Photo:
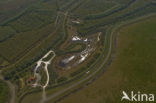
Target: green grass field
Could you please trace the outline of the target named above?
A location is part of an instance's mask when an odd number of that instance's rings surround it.
[[[109,32],[111,31],[110,28],[117,24],[143,16],[150,14],[155,13],[156,7],[154,0],[0,0],[0,68],[2,75],[6,80],[10,80],[17,88],[16,97],[17,95],[17,101],[20,100],[25,103],[29,100],[34,103],[39,101],[33,100],[36,98],[40,98],[41,93],[38,88],[34,88],[27,84],[28,79],[33,76],[33,72],[32,68],[40,58],[44,56],[49,50],[53,50],[56,54],[56,56],[52,62],[48,67],[50,79],[48,87],[47,93],[51,94],[49,90],[55,91],[60,89],[52,89],[53,86],[61,85],[59,88],[65,89],[63,82],[64,83],[69,86],[74,83],[87,77],[87,71],[91,69],[90,73],[95,71],[97,67],[101,64],[107,55],[109,47],[110,37]],[[93,103],[114,102],[120,94],[118,91],[119,87],[125,89],[127,85],[135,84],[136,88],[142,79],[147,80],[152,78],[145,79],[146,74],[150,72],[152,76],[154,69],[141,69],[146,67],[153,68],[152,65],[154,60],[147,60],[155,57],[150,57],[154,52],[155,37],[152,38],[152,29],[154,33],[155,20],[153,17],[152,20],[148,20],[143,22],[132,24],[122,29],[119,36],[117,54],[110,68],[101,79],[104,83],[100,84],[100,79],[96,81],[97,84],[94,83],[83,91],[84,92],[82,103],[85,102]],[[63,70],[63,68],[59,68],[58,63],[62,57],[78,54],[85,50],[89,46],[94,49],[85,61],[72,68],[69,70]],[[77,34],[82,40],[88,37],[88,43],[79,41],[73,42],[72,37]],[[87,90],[93,90],[94,87],[102,89],[85,94]],[[70,82],[68,83],[69,80],[73,80],[83,74],[85,75],[78,79],[80,80]],[[45,58],[45,62],[53,56],[51,55]],[[103,88],[108,85],[110,92]],[[43,84],[47,78],[46,77],[41,80]],[[129,78],[137,78],[135,82]],[[64,103],[69,102],[67,97]],[[76,95],[83,92],[81,91],[73,95]],[[145,35],[148,31],[151,35]],[[110,82],[115,85],[109,86]],[[71,64],[75,62],[77,60],[73,60]],[[72,98],[72,103],[76,103]],[[25,93],[31,94],[29,95],[24,95]],[[73,21],[81,21],[78,23]],[[74,59],[81,59],[79,57]],[[95,42],[99,39],[99,42]],[[152,62],[147,62],[146,60],[150,61]],[[105,91],[107,95],[104,95]],[[95,94],[99,94],[96,97]],[[98,38],[96,37],[100,34]],[[143,55],[147,57],[142,57]],[[119,94],[114,94],[115,92]],[[130,83],[127,81],[130,80]],[[98,93],[99,91],[103,92]],[[113,71],[115,67],[115,71]]]
[[[1,25],[6,22],[10,20],[11,18],[15,18],[16,16],[21,14],[33,4],[39,1],[37,0],[0,0],[0,11],[1,9],[0,14],[0,25]]]
[[[89,34],[93,32],[97,32],[99,28],[99,27],[104,26],[106,26],[120,22],[124,20],[127,20],[135,18],[139,16],[147,14],[151,12],[155,12],[153,11],[156,10],[156,7],[155,6],[150,4],[150,3],[152,0],[147,1],[133,0],[133,1],[130,5],[129,3],[128,5],[129,1],[123,5],[119,4],[119,7],[111,10],[105,13],[97,14],[99,15],[94,15],[90,17],[84,18],[86,19],[83,24],[78,25],[78,32],[83,36],[85,34]]]
[[[26,49],[30,48],[34,43],[41,40],[41,38],[44,38],[44,36],[49,34],[53,31],[53,27],[50,25],[54,23],[56,15],[56,11],[57,7],[56,8],[55,2],[39,2],[37,3],[32,4],[32,6],[29,4],[30,7],[24,11],[21,15],[17,15],[17,17],[13,18],[12,18],[6,22],[6,23],[1,26],[0,27],[0,42],[1,40],[0,47],[1,51],[0,54],[6,58],[8,58],[10,61],[16,57],[20,57],[18,56],[22,54],[20,53],[27,50]],[[15,1],[13,2],[18,2],[16,1]],[[25,1],[21,2],[24,3],[24,2]],[[10,46],[10,48],[7,47]]]
[[[2,81],[0,79],[0,103],[8,103],[8,99],[9,101],[8,97],[9,99],[9,89],[6,84]]]
[[[81,4],[83,5],[81,5],[76,9],[73,11],[74,14],[84,18],[86,16],[93,14],[97,14],[103,12],[104,12],[108,9],[109,9],[114,6],[117,5],[113,2],[108,2],[104,0],[97,0],[95,1],[91,0],[87,0],[83,3]]]
[[[107,71],[97,80],[90,85],[64,99],[60,102],[58,103],[121,103],[122,91],[127,91],[125,92],[130,93],[132,91],[136,92],[136,94],[139,90],[141,93],[150,93],[155,94],[156,92],[155,88],[156,82],[155,78],[156,72],[156,64],[155,66],[156,59],[155,61],[156,56],[155,54],[156,50],[155,46],[156,42],[155,30],[156,24],[156,20],[155,16],[144,20],[140,21],[136,23],[130,24],[127,26],[122,28],[119,32],[119,34],[117,38],[117,48],[116,55]],[[123,103],[130,103],[127,101],[123,101]]]

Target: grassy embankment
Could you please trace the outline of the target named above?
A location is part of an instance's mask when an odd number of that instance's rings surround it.
[[[105,72],[103,76],[98,79],[98,80],[87,87],[63,100],[59,103],[68,103],[66,102],[75,103],[120,103],[121,101],[122,92],[123,90],[129,93],[132,91],[138,92],[139,91],[142,93],[156,93],[155,89],[155,85],[156,81],[155,78],[156,72],[155,68],[156,68],[155,62],[156,54],[155,56],[156,48],[155,49],[156,40],[155,36],[156,30],[155,32],[156,21],[155,17],[153,17],[137,23],[136,23],[128,25],[128,26],[122,28],[119,32],[119,34],[117,38],[117,48],[116,55],[112,63],[108,69],[107,72]],[[80,100],[80,96],[81,94],[81,98]],[[127,103],[127,101],[124,102]]]
[[[0,103],[8,103],[9,98],[8,100],[9,96],[9,92],[8,94],[9,91],[9,88],[7,86],[4,82],[0,80]]]
[[[147,14],[151,12],[154,12],[156,8],[155,7],[154,3],[151,3],[152,0],[148,1],[141,1],[137,0],[139,1],[131,0],[133,1],[129,1],[123,5],[122,6],[120,5],[121,7],[116,10],[117,9],[113,9],[107,13],[104,13],[100,15],[96,16],[96,15],[91,18],[86,18],[84,22],[83,24],[82,22],[82,24],[78,26],[78,31],[83,37],[83,34],[87,34],[91,32],[95,32],[98,31],[99,27],[105,26],[117,23],[118,22],[120,22],[124,20],[126,21],[126,20],[135,18],[140,16],[143,15]]]

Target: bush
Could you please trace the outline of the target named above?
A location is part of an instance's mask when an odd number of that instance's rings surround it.
[[[57,83],[59,83],[67,80],[67,78],[65,77],[60,77],[57,81]]]
[[[86,67],[83,67],[74,72],[70,74],[70,77],[74,77],[75,76],[87,69]]]

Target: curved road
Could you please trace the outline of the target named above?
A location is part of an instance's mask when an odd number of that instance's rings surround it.
[[[103,62],[97,69],[96,71],[91,74],[87,77],[79,81],[72,85],[67,88],[65,88],[65,89],[58,92],[48,97],[47,98],[47,99],[43,101],[43,100],[39,103],[45,103],[45,102],[50,100],[66,92],[74,87],[75,87],[87,80],[94,76],[95,74],[101,70],[108,60],[110,56],[112,48],[112,44],[114,31],[111,33],[109,50],[108,53]],[[105,56],[104,54],[103,57]]]
[[[79,87],[73,90],[69,93],[61,97],[54,102],[55,103],[59,102],[60,101],[64,98],[72,94],[73,93],[74,93],[79,90],[88,85],[94,81],[103,74],[112,61],[113,56],[114,58],[114,52],[113,55],[111,57],[110,61],[109,58],[111,54],[112,50],[112,43],[115,43],[114,46],[114,50],[116,50],[116,40],[118,34],[116,35],[115,36],[113,41],[113,37],[114,31],[115,33],[117,29],[117,32],[124,26],[135,22],[138,21],[144,20],[145,17],[146,19],[152,16],[155,16],[155,13],[152,14],[151,14],[141,17],[134,19],[136,20],[131,20],[127,23],[126,24],[122,24],[122,23],[115,28],[113,30],[111,33],[110,41],[110,45],[108,53],[105,59],[104,60],[104,62],[98,67],[96,71],[89,76],[78,82],[63,90],[50,96],[49,98],[48,96],[48,100],[54,99],[56,97],[60,95],[65,92],[66,92],[76,86],[88,79],[95,75],[95,74],[101,70],[106,63],[107,62],[108,62],[108,66],[107,64],[105,71],[104,69],[100,74],[90,81],[89,80],[86,84],[85,82],[85,85]],[[112,51],[115,52],[117,51]],[[104,57],[104,55],[102,56]]]
[[[13,84],[9,81],[3,80],[5,79],[1,76],[0,75],[0,80],[4,81],[5,82],[6,82],[10,89],[11,94],[11,98],[9,103],[15,103],[15,88]],[[1,71],[0,69],[0,73],[1,75]]]

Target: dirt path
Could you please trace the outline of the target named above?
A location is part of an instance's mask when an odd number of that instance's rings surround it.
[[[13,84],[9,81],[5,81],[9,87],[11,91],[11,96],[10,103],[15,103],[15,88]]]
[[[108,60],[110,56],[112,48],[113,34],[114,32],[111,33],[109,48],[108,53],[103,62],[99,67],[100,68],[95,69],[97,70],[91,74],[87,77],[79,81],[74,84],[73,84],[67,88],[65,88],[65,89],[60,91],[56,93],[51,95],[52,96],[46,97],[48,98],[44,101],[41,101],[41,103],[44,103],[62,94],[75,87],[84,82],[92,77],[98,72],[99,72],[106,63]],[[103,57],[105,56],[104,54]]]
[[[48,100],[47,99],[45,90],[49,83],[49,78],[48,65],[52,63],[51,62],[55,57],[56,55],[54,51],[52,50],[51,50],[41,58],[37,63],[37,65],[34,71],[34,79],[36,76],[37,79],[35,83],[34,85],[33,83],[33,87],[41,86],[42,87],[43,91],[42,96],[42,101]],[[43,86],[39,84],[37,83],[41,80],[41,76],[37,76],[41,74],[37,73],[37,69],[42,65],[43,62],[45,64],[44,67],[43,67],[46,73],[47,79],[45,85],[44,84]],[[55,54],[51,57],[51,59],[47,61],[43,61],[44,58],[49,57],[47,56],[51,53]]]
[[[9,102],[10,103],[15,103],[15,88],[13,84],[9,81],[4,80],[4,79],[0,74],[0,80],[5,81],[3,82],[7,83],[8,87],[9,86],[11,94],[11,98]],[[0,73],[1,75],[1,71],[0,69]]]
[[[96,72],[96,74],[99,70],[99,69],[103,69],[102,68],[106,63],[108,59],[108,62],[106,66],[105,65],[105,69],[94,78],[83,85],[73,90],[67,94],[61,97],[54,102],[55,103],[56,103],[69,96],[70,95],[87,86],[96,80],[104,74],[104,73],[110,65],[113,59],[116,52],[117,39],[118,33],[122,27],[127,26],[127,25],[135,23],[141,21],[145,19],[147,19],[151,17],[156,15],[155,13],[151,14],[146,16],[140,17],[134,20],[130,20],[129,22],[125,24],[125,23],[118,26],[116,30],[116,27],[111,34],[111,38],[112,38],[110,41],[111,42],[110,46],[113,42],[113,46],[112,46],[109,48],[109,52],[107,56],[104,61],[100,66]],[[57,94],[52,96],[54,97],[51,96],[51,98],[48,99],[50,100],[56,97],[56,95],[59,96],[60,94],[61,93],[56,93]],[[113,37],[114,32],[117,32],[114,37],[114,40],[113,38],[112,35]],[[109,60],[109,56],[108,55],[111,55],[111,57]],[[113,51],[110,49],[114,48],[113,49]],[[112,52],[114,53],[110,54]],[[93,74],[95,74],[94,72]],[[63,91],[62,93],[64,93]],[[111,52],[110,51],[111,50]]]

